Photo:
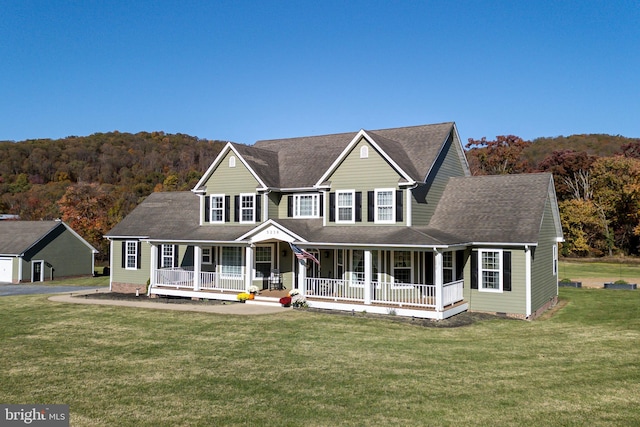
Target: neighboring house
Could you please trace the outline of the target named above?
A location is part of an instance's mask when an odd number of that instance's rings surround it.
[[[19,221],[7,220],[0,222],[0,282],[18,283],[23,282],[40,282],[65,277],[93,275],[95,254],[99,252],[62,221]]]
[[[430,125],[256,142],[253,146],[228,143],[191,192],[153,193],[107,235],[111,245],[111,291],[120,292],[146,291],[150,294],[233,300],[236,294],[253,286],[264,289],[275,287],[297,288],[312,307],[336,310],[361,311],[440,319],[468,310],[503,313],[520,318],[532,318],[557,301],[557,243],[563,240],[552,175],[538,174],[472,177],[454,122]],[[292,252],[297,247],[316,257],[319,265]]]

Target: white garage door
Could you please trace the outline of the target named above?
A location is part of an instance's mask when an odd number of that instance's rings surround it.
[[[12,259],[10,258],[0,258],[0,282],[12,282]]]

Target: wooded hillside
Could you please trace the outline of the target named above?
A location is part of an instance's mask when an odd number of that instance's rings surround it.
[[[100,258],[108,259],[108,243],[101,237],[123,218],[142,200],[153,191],[170,191],[191,189],[206,170],[225,144],[221,141],[209,141],[182,134],[167,134],[160,132],[121,133],[117,132],[98,133],[85,137],[69,137],[56,140],[42,139],[17,142],[0,142],[0,213],[17,214],[23,220],[62,219],[66,222],[100,251]]]

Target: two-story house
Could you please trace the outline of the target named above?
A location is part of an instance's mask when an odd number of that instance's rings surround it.
[[[234,300],[237,294],[252,287],[297,289],[312,307],[334,310],[361,311],[440,319],[468,310],[504,313],[530,319],[557,301],[557,246],[562,234],[552,175],[536,174],[472,177],[454,122],[429,125],[276,140],[260,141],[251,146],[228,143],[191,192],[153,193],[106,236],[111,242],[111,290],[118,292],[148,291],[148,294]],[[317,263],[296,254],[298,248],[315,257]]]

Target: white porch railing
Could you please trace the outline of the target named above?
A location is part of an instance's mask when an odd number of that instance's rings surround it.
[[[409,284],[401,283],[378,283],[373,287],[372,298],[372,302],[384,304],[404,306],[402,305],[412,305],[432,308],[436,307],[436,285]]]
[[[244,274],[224,274],[213,272],[200,272],[200,289],[209,290],[232,291],[242,291],[245,289]],[[167,286],[194,290],[194,271],[182,268],[162,268],[154,271],[154,286]]]
[[[458,302],[463,300],[463,288],[464,280],[458,280],[453,282],[447,283],[443,285],[443,306],[447,306]]]
[[[340,279],[312,278],[306,278],[306,289],[305,294],[315,298],[330,299],[336,301],[342,300],[345,301],[364,301],[364,281],[358,280],[348,281]]]
[[[437,285],[394,283],[386,283],[371,281],[371,303],[398,306],[414,306],[437,309]],[[360,280],[352,281],[337,279],[307,278],[305,292],[308,297],[313,298],[337,301],[364,302],[364,294],[365,282]],[[442,290],[442,307],[448,306],[463,300],[463,280],[443,284]]]

